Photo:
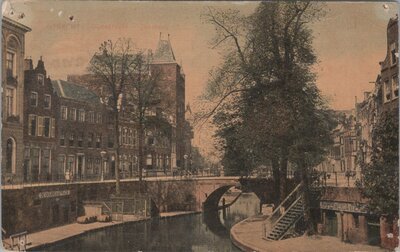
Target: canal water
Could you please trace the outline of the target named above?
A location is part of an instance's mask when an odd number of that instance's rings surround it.
[[[161,251],[159,252],[176,251],[211,251],[220,252],[241,251],[231,243],[229,229],[236,223],[246,218],[257,214],[259,209],[259,201],[256,195],[252,193],[245,193],[240,196],[236,202],[225,210],[181,216],[164,219],[157,218],[142,222],[125,224],[91,232],[78,237],[67,240],[48,247],[43,251],[134,251]]]

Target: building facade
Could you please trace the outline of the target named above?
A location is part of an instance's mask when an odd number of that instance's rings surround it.
[[[381,67],[381,72],[376,84],[376,89],[378,89],[378,105],[379,113],[385,111],[393,109],[398,109],[399,86],[399,82],[398,71],[399,73],[398,64],[399,57],[398,52],[398,17],[390,19],[387,28],[387,51],[385,59],[379,63]]]
[[[59,175],[55,165],[56,159],[56,122],[58,110],[58,97],[54,91],[51,81],[46,75],[46,70],[42,58],[38,62],[36,68],[33,68],[33,64],[31,59],[25,59],[25,69],[24,102],[25,111],[24,112],[24,141],[25,147],[23,169],[23,178],[24,182],[50,181],[54,179],[58,179]]]
[[[62,178],[69,180],[99,180],[113,177],[115,173],[115,155],[114,142],[115,136],[112,129],[109,128],[108,115],[107,111],[97,95],[84,87],[74,83],[60,80],[52,81],[53,87],[59,98],[57,137],[57,169]]]
[[[25,34],[32,29],[19,23],[7,17],[3,17],[2,22],[2,131],[1,135],[2,151],[2,160],[1,164],[2,170],[2,184],[19,182],[23,181],[24,177],[23,165],[24,147],[23,140],[24,110],[24,68],[25,46]]]
[[[165,113],[171,118],[172,128],[171,151],[172,149],[171,158],[171,162],[172,168],[185,169],[185,163],[184,159],[185,153],[185,121],[185,75],[183,71],[182,66],[177,63],[172,47],[171,43],[169,39],[169,34],[167,40],[161,38],[161,33],[160,38],[151,63],[151,66],[154,71],[161,73],[161,77],[158,83],[159,87],[159,91],[162,97],[160,106]]]

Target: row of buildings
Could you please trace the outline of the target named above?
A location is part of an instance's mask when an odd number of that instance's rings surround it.
[[[113,120],[114,115],[98,95],[85,84],[86,76],[69,75],[67,80],[51,80],[48,76],[44,62],[41,57],[35,66],[32,59],[25,59],[25,35],[31,29],[7,17],[3,17],[2,32],[3,46],[2,91],[2,184],[24,182],[103,179],[112,178],[118,168],[122,178],[138,176],[139,159],[137,122],[128,116],[124,116],[124,112],[128,110],[128,105],[120,110],[121,116],[118,136],[115,132]],[[190,155],[190,142],[193,135],[190,125],[185,119],[185,75],[181,67],[176,61],[169,38],[163,40],[161,36],[155,53],[151,55],[151,67],[158,69],[162,73],[158,83],[160,103],[148,109],[146,116],[145,145],[144,151],[147,175],[170,174],[174,168],[187,169]],[[120,144],[119,167],[115,165],[117,136]]]
[[[372,133],[374,127],[380,115],[384,112],[398,109],[399,98],[398,67],[398,17],[390,19],[387,29],[387,53],[385,59],[379,63],[381,70],[376,79],[373,90],[366,91],[361,102],[357,102],[357,96],[354,109],[343,111],[336,111],[337,117],[339,122],[337,128],[333,131],[334,144],[331,150],[327,161],[320,165],[319,169],[330,173],[334,172],[341,173],[351,171],[358,176],[361,171],[358,163],[361,161],[368,163],[371,159],[373,142]]]
[[[368,211],[368,199],[363,198],[354,182],[358,179],[362,181],[361,164],[371,162],[374,141],[373,136],[373,130],[381,115],[386,112],[394,112],[393,116],[399,113],[399,88],[398,75],[399,71],[398,56],[398,17],[389,19],[387,27],[387,52],[383,61],[379,62],[380,72],[377,76],[373,90],[364,93],[363,101],[355,103],[355,108],[348,111],[338,111],[339,125],[333,132],[334,142],[326,161],[319,165],[318,169],[329,174],[328,185],[333,186],[327,189],[320,203],[322,221],[326,234],[339,237],[344,241],[367,243],[375,245],[380,245],[385,248],[394,249],[398,242],[397,238],[398,230],[396,223],[388,222],[385,216],[378,216]],[[346,179],[341,183],[339,174],[343,175]]]

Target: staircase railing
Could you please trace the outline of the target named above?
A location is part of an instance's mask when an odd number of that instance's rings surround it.
[[[303,190],[303,181],[296,186],[296,187],[281,203],[279,206],[277,206],[270,216],[267,218],[264,224],[264,237],[268,236],[267,235],[267,232],[271,231],[270,230],[289,209],[301,198]],[[271,227],[269,228],[266,227]]]

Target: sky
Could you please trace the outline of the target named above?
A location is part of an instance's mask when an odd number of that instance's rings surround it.
[[[212,49],[209,42],[215,33],[213,27],[202,21],[201,14],[207,7],[239,9],[243,14],[249,14],[258,6],[257,2],[140,2],[114,1],[9,1],[3,2],[3,15],[9,16],[10,10],[14,10],[13,18],[33,29],[26,36],[25,56],[32,58],[35,63],[42,55],[48,75],[53,79],[65,79],[67,75],[84,73],[91,57],[97,50],[101,42],[110,39],[115,40],[121,37],[131,37],[138,48],[155,50],[161,32],[164,39],[169,34],[177,62],[182,65],[186,76],[186,103],[194,104],[197,97],[201,95],[206,85],[209,71],[220,63],[220,53]],[[314,68],[317,75],[317,85],[329,102],[332,109],[354,109],[355,97],[362,101],[363,93],[372,89],[379,70],[379,62],[384,60],[386,53],[386,27],[390,17],[394,17],[397,12],[397,3],[370,2],[366,3],[354,2],[330,2],[326,4],[327,14],[320,22],[312,25],[314,39],[313,44],[318,57],[318,63]],[[206,147],[212,145],[211,134],[206,127],[195,131],[194,144]],[[17,19],[21,13],[25,13],[23,19]],[[69,16],[74,16],[74,21],[70,21]]]

